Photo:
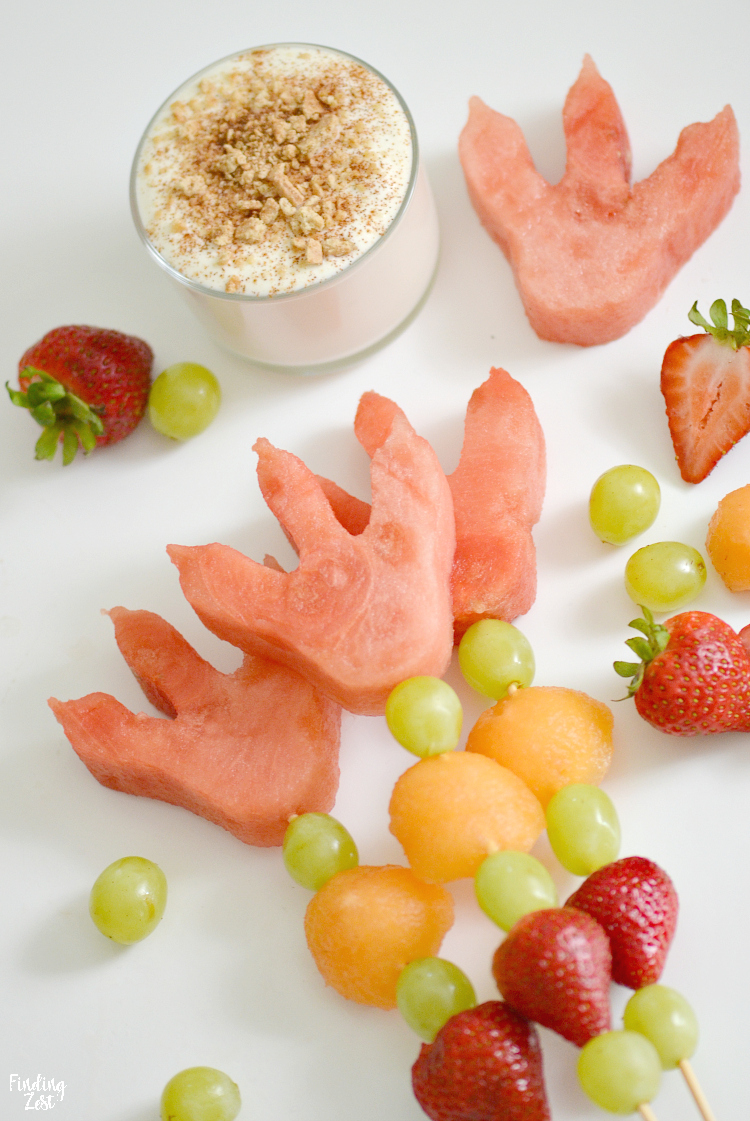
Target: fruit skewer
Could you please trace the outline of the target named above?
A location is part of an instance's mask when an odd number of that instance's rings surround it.
[[[697,1046],[699,1033],[697,1017],[687,1000],[677,991],[660,984],[650,984],[636,991],[626,1006],[624,1014],[625,1028],[641,1032],[656,1046],[663,1070],[680,1069],[704,1121],[716,1120],[689,1061]]]
[[[661,1083],[662,1064],[656,1047],[645,1035],[627,1028],[623,1030],[606,1031],[589,1039],[581,1051],[577,1066],[578,1079],[582,1089],[593,1102],[611,1113],[622,1114],[639,1112],[644,1121],[657,1121],[650,1104],[657,1095]]]
[[[716,1121],[716,1118],[705,1096],[689,1060],[685,1058],[678,1063],[678,1067],[682,1074],[704,1121]]]

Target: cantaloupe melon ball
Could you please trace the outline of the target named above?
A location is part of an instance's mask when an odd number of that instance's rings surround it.
[[[562,687],[533,686],[519,689],[482,713],[467,739],[466,750],[491,758],[523,779],[545,808],[554,792],[571,783],[599,784],[611,763],[613,716],[608,706],[582,692]]]
[[[376,866],[361,865],[335,874],[311,899],[307,909],[304,926],[309,949],[324,980],[347,999],[386,1009],[396,1008],[396,985],[401,971],[412,960],[435,956],[454,919],[453,898],[444,888],[420,881],[410,869],[394,865]]]
[[[728,589],[733,592],[750,590],[750,484],[727,494],[720,502],[709,523],[706,549],[713,564]]]
[[[528,852],[545,827],[544,813],[538,800],[516,775],[485,756],[456,751],[422,760],[402,774],[395,785],[390,802],[390,829],[402,845],[412,870],[421,878],[431,883],[442,883],[473,876],[488,854],[505,848]]]

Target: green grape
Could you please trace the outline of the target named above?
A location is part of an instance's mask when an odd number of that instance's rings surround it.
[[[530,912],[558,906],[557,892],[549,872],[537,859],[526,853],[507,850],[491,854],[483,860],[475,876],[475,891],[479,904],[484,911],[498,926],[507,932],[524,915]]]
[[[655,1047],[641,1034],[630,1031],[609,1031],[593,1038],[586,1043],[579,1056],[577,1070],[579,1082],[589,1098],[604,1109],[617,1114],[631,1114],[642,1104],[651,1102],[658,1092],[661,1079],[661,1064]]]
[[[679,992],[659,984],[653,984],[636,991],[627,1003],[624,1013],[624,1025],[629,1030],[636,1031],[647,1037],[657,1049],[663,1069],[674,1069],[682,1060],[691,1058],[697,1046],[699,1032],[697,1019],[691,1006]]]
[[[660,487],[654,476],[646,469],[633,465],[621,465],[608,470],[597,479],[592,489],[589,501],[589,519],[593,531],[602,541],[616,545],[621,545],[644,531],[654,522],[660,507]]]
[[[625,571],[625,585],[628,595],[638,604],[657,612],[665,612],[679,609],[694,599],[702,589],[706,580],[706,565],[700,553],[692,547],[676,542],[659,542],[637,550],[628,560]]]
[[[354,841],[344,826],[328,814],[310,812],[293,818],[286,831],[283,843],[283,860],[288,873],[296,882],[313,891],[317,891],[337,872],[358,866],[358,851]]]
[[[498,700],[505,696],[510,685],[529,686],[533,681],[535,670],[534,655],[528,640],[519,630],[509,623],[495,619],[483,619],[471,625],[461,639],[458,650],[459,663],[464,677],[469,685],[485,696]]]
[[[401,745],[414,754],[423,757],[431,756],[455,749],[459,743],[462,721],[462,708],[459,698],[450,685],[438,678],[427,676],[417,676],[403,681],[392,690],[386,702],[385,715],[388,727],[394,737]]]
[[[221,402],[221,390],[215,375],[205,367],[196,363],[182,362],[168,367],[154,381],[149,394],[148,410],[151,423],[161,433],[175,440],[186,440],[202,432],[215,418]]]
[[[546,825],[549,842],[558,860],[566,870],[578,876],[587,876],[601,867],[616,860],[620,845],[620,825],[616,810],[609,796],[597,786],[589,784],[569,784],[556,792],[549,801],[546,810]]]
[[[449,961],[435,956],[411,961],[400,973],[397,984],[397,1006],[406,1023],[425,1041],[432,1042],[440,1029],[453,1015],[475,1006],[476,998],[471,982],[459,968]]]
[[[153,931],[162,918],[167,898],[167,883],[163,872],[156,864],[144,858],[131,856],[118,860],[107,867],[96,880],[91,890],[89,904],[90,914],[95,924],[102,933],[114,941],[126,945],[140,941]]]
[[[224,1072],[208,1067],[192,1067],[177,1073],[165,1086],[161,1100],[161,1121],[234,1121],[242,1107],[238,1086]]]

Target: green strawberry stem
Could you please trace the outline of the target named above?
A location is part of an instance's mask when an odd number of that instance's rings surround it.
[[[713,322],[709,323],[697,310],[697,300],[688,314],[689,320],[695,325],[701,327],[713,336],[715,340],[721,344],[730,346],[736,350],[750,344],[750,310],[742,306],[738,300],[733,298],[731,312],[734,322],[734,329],[730,329],[728,325],[728,314],[726,304],[723,300],[719,299],[712,304],[709,313]]]
[[[88,405],[79,397],[68,391],[60,381],[44,371],[32,366],[26,366],[21,372],[21,378],[32,378],[25,392],[13,389],[6,381],[6,388],[12,403],[19,407],[26,408],[34,419],[44,430],[36,443],[35,456],[37,460],[52,459],[61,440],[63,445],[62,458],[65,466],[74,459],[80,445],[86,455],[95,447],[97,438],[103,434],[104,428],[102,421],[96,410]]]
[[[655,657],[665,649],[669,641],[669,632],[667,628],[655,622],[649,608],[639,605],[644,617],[631,621],[629,626],[641,632],[645,637],[634,637],[626,640],[626,644],[640,659],[639,663],[632,662],[614,661],[614,670],[619,676],[632,679],[628,687],[627,697],[632,697],[637,691],[642,681],[646,666]]]

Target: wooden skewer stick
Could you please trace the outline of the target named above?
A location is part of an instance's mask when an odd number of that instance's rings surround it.
[[[648,1103],[643,1103],[638,1107],[638,1111],[641,1115],[644,1121],[658,1121],[651,1107]]]
[[[697,1106],[704,1120],[705,1121],[716,1121],[715,1116],[708,1103],[693,1070],[691,1065],[687,1059],[683,1059],[678,1064]]]

